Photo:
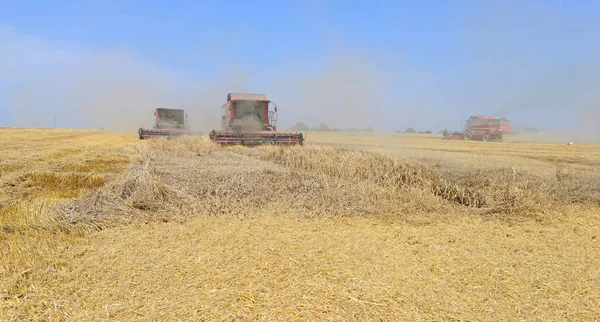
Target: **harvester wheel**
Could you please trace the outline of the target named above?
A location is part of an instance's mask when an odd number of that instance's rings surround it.
[[[490,136],[488,135],[484,135],[483,137],[483,141],[487,141],[486,142],[490,140]]]

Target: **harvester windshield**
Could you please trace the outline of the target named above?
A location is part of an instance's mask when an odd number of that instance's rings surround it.
[[[235,104],[236,114],[238,118],[242,119],[246,117],[254,117],[258,119],[261,123],[264,122],[264,103],[260,101],[236,101]]]
[[[169,109],[157,109],[157,124],[159,128],[183,128],[185,125],[185,113],[183,110]]]
[[[262,131],[265,125],[268,121],[265,117],[264,109],[265,107],[265,102],[261,101],[245,100],[234,101],[234,104],[236,119],[234,123],[234,127],[236,130],[257,131]]]

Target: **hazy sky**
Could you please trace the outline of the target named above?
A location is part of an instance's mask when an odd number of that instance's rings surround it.
[[[59,126],[107,128],[135,131],[139,126],[152,126],[152,110],[157,107],[187,108],[193,122],[204,129],[219,126],[219,109],[229,91],[246,91],[264,93],[278,104],[280,125],[286,127],[300,120],[315,125],[323,121],[334,127],[372,126],[377,130],[393,131],[413,127],[421,130],[460,129],[462,121],[472,114],[488,114],[510,118],[516,126],[533,126],[544,129],[595,129],[600,117],[600,1],[343,1],[308,0],[251,1],[13,1],[5,0],[0,11],[0,125],[51,126],[54,113]]]

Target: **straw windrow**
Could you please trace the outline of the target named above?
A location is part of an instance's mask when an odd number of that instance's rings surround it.
[[[500,144],[495,147],[512,156],[496,166],[492,161],[503,156],[493,156],[480,163],[469,157],[481,148],[491,155],[490,145],[462,141],[454,145],[428,138],[403,139],[393,147],[412,146],[400,154],[381,149],[368,151],[335,147],[261,148],[218,148],[204,138],[162,139],[142,142],[105,133],[66,131],[45,131],[46,141],[26,141],[32,130],[5,133],[15,142],[29,142],[28,153],[14,154],[1,161],[0,240],[0,317],[16,320],[136,320],[140,319],[255,320],[439,320],[563,320],[590,320],[597,316],[599,270],[593,269],[599,249],[598,172],[588,164],[600,156],[589,147],[581,151],[588,163],[539,166],[540,159],[518,157],[531,154],[534,148]],[[350,146],[355,138],[368,142],[370,136],[354,134],[343,143]],[[560,147],[533,147],[565,154]],[[331,138],[314,136],[310,139],[332,142]],[[377,139],[381,142],[399,139],[395,136]]]

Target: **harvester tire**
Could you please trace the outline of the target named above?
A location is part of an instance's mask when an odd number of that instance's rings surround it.
[[[490,140],[490,136],[488,135],[484,135],[482,139],[482,140],[486,142]]]

